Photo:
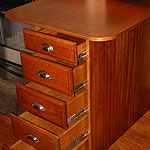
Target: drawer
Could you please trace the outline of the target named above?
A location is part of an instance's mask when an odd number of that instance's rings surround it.
[[[83,88],[77,92],[75,97],[73,98],[69,96],[41,85],[33,82],[32,82],[24,86],[18,83],[16,84],[19,107],[20,107],[47,120],[52,122],[66,129],[68,128],[70,124],[81,116],[88,111],[87,102],[87,90]]]
[[[3,150],[37,150],[37,149],[26,143],[21,140],[18,141],[11,146],[10,147],[6,145],[3,145]]]
[[[52,56],[61,60],[63,60],[70,63],[71,64],[77,65],[79,60],[86,55],[86,50],[85,52],[86,47],[85,40],[70,36],[64,34],[56,33],[52,35],[49,34],[49,30],[45,29],[45,30],[39,32],[30,30],[24,29],[24,34],[25,48],[33,51],[48,55]]]
[[[86,80],[87,76],[86,69],[86,60],[82,60],[79,65],[73,68],[69,67],[49,61],[25,53],[21,53],[21,57],[23,70],[24,78],[28,79],[29,80],[34,81],[36,82],[52,88],[62,92],[71,96],[74,96],[74,94],[77,90],[78,89],[84,85],[82,84],[86,85]]]
[[[72,150],[88,150],[89,149],[88,146],[88,137],[85,138],[85,139],[81,141],[78,145],[73,148]]]
[[[69,150],[78,144],[79,144],[79,142],[83,140],[87,137],[88,133],[88,121],[87,116],[84,116],[81,118],[67,130],[66,130],[55,125],[32,114],[29,113],[29,112],[25,112],[19,116],[13,115],[14,114],[11,115],[13,128],[14,130],[14,135],[25,142],[38,149],[43,150]],[[77,138],[79,139],[77,142]]]

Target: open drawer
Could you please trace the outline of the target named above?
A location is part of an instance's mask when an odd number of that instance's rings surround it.
[[[73,68],[50,61],[33,56],[29,54],[23,53],[21,53],[21,57],[23,70],[24,78],[41,84],[51,88],[55,89],[64,93],[68,95],[73,96],[76,91],[82,87],[87,84],[87,80],[86,82],[87,77],[86,60],[84,60],[80,61],[79,65]]]
[[[26,143],[21,140],[20,140],[18,141],[12,145],[11,146],[3,145],[3,150],[39,150],[35,148]]]
[[[11,116],[12,120],[12,123],[14,131],[14,135],[20,139],[38,149],[43,150],[69,150],[76,146],[78,144],[87,137],[89,131],[88,130],[88,120],[87,116],[84,116],[81,118],[67,130],[65,130],[55,125],[36,116],[27,112],[24,112],[24,113],[18,116],[12,114]]]
[[[85,40],[78,38],[74,37],[59,33],[51,33],[49,30],[45,29],[42,31],[37,32],[32,30],[24,29],[24,34],[25,48],[33,51],[48,55],[52,56],[61,60],[63,60],[71,64],[77,65],[79,60],[83,57],[86,56],[86,47]],[[50,32],[50,34],[48,33]]]
[[[10,146],[4,145],[3,145],[2,149],[5,150],[39,150],[26,143],[21,140],[20,140],[18,141],[9,147]],[[88,137],[86,137],[86,138],[82,140],[79,144],[72,148],[74,149],[71,150],[88,150]]]
[[[81,116],[88,111],[87,102],[87,90],[84,88],[80,90],[77,92],[75,97],[73,98],[69,96],[52,89],[46,87],[36,83],[32,82],[30,82],[25,86],[18,83],[16,84],[17,92],[19,107],[23,108],[23,109],[33,113],[34,114],[54,123],[66,129],[68,128],[70,124]]]

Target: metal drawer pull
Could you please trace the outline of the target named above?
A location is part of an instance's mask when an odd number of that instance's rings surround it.
[[[34,136],[31,134],[26,134],[26,137],[36,143],[39,143],[39,139]]]
[[[41,111],[45,111],[45,108],[41,105],[40,104],[35,102],[36,103],[32,103],[32,106],[36,109]]]
[[[73,147],[79,143],[80,143],[80,141],[86,137],[89,133],[89,130],[88,129],[74,141],[68,146],[64,149],[67,150],[69,150],[73,148]]]
[[[44,43],[42,46],[42,48],[44,51],[51,52],[54,50],[52,46],[50,44]]]
[[[39,76],[46,79],[50,79],[51,81],[52,78],[49,74],[44,71],[39,71],[38,74]]]

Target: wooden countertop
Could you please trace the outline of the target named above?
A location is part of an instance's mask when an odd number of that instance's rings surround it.
[[[140,22],[145,19],[150,18],[150,5],[142,5],[132,2],[135,0],[126,0],[129,2],[125,2],[125,0],[37,0],[36,2],[30,3],[14,9],[10,10],[6,12],[6,17],[13,20],[45,28],[57,29],[61,32],[80,37],[94,41],[103,41],[113,39],[117,35],[123,31]],[[148,0],[144,0],[145,4],[150,2]],[[138,1],[140,0],[136,0],[136,2]],[[131,2],[128,1],[133,1]]]

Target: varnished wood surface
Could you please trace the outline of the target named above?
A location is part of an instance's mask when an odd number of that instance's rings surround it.
[[[50,89],[51,88],[44,87],[36,83],[30,83],[25,86],[18,83],[19,84],[16,84],[18,99],[18,101],[19,107],[34,114],[54,123],[66,129],[68,128],[67,119],[68,119],[72,116],[80,111],[86,106],[87,106],[87,93],[86,89],[81,89],[81,90],[77,92],[76,96],[73,98],[71,97],[67,99],[68,98],[62,98],[62,96],[59,97],[57,94],[57,98],[53,97],[55,91]],[[41,105],[45,108],[45,111],[38,110],[33,107],[32,105],[33,103],[37,103]]]
[[[34,125],[35,124],[30,123],[19,117],[16,117],[18,116],[12,114],[11,116],[12,120],[13,131],[15,136],[19,139],[20,139],[33,146],[36,148],[43,150],[49,149],[54,150],[59,150],[59,141],[56,135],[53,134],[39,127]],[[31,134],[37,138],[38,138],[39,142],[34,142],[30,139],[26,137],[27,134]]]
[[[32,89],[36,90],[50,96],[51,97],[56,97],[54,98],[58,99],[63,102],[66,103],[67,117],[67,119],[74,115],[75,114],[83,109],[83,107],[87,106],[88,105],[87,98],[87,89],[85,88],[83,88],[76,92],[75,97],[73,98],[69,96],[57,91],[46,87],[41,85],[34,82],[31,82],[26,85],[27,86]]]
[[[145,150],[149,150],[150,148],[149,136],[150,134],[150,125],[149,127],[150,121],[150,109],[148,112],[129,129],[112,145],[107,149],[110,150]],[[18,140],[17,139],[15,140],[13,141],[14,138],[15,137],[5,136],[6,137],[2,140],[5,140],[5,144],[8,144],[11,146],[10,148],[18,147],[19,148],[21,147],[21,150],[27,148],[29,149],[29,148],[33,149],[32,147],[27,144],[26,144],[22,141],[18,141],[17,143],[13,143]],[[87,138],[86,138],[77,146],[72,150],[81,149],[86,150],[88,149],[84,149],[81,147],[87,148]],[[7,118],[9,119],[8,123],[5,123],[8,125],[4,125],[4,122],[3,125],[4,128],[2,128],[2,125],[0,129],[5,130],[6,126],[10,125],[10,121],[9,117],[2,118],[7,122]],[[8,139],[14,142],[8,143]],[[2,131],[0,135],[0,136],[4,137],[2,133]],[[10,129],[9,134],[13,132]],[[7,132],[8,132],[8,130],[4,131]],[[13,144],[12,147],[10,144]],[[1,146],[0,145],[0,150],[1,150]],[[4,144],[4,142],[1,143]],[[16,149],[19,150],[20,150],[20,149]]]
[[[74,67],[73,70],[73,77],[74,81],[73,82],[74,86],[77,86],[85,80],[87,79],[87,65],[86,60],[82,60],[84,59],[80,60],[79,64],[77,65],[79,66]]]
[[[64,36],[62,35],[56,34],[52,36],[47,33],[47,34],[40,32],[38,32],[30,30],[24,29],[24,36],[25,48],[29,50],[35,51],[58,58],[61,60],[63,60],[67,61],[72,64],[76,65],[78,64],[77,55],[80,43],[77,42],[80,41],[83,43],[83,46],[80,46],[80,51],[85,51],[84,40],[80,39],[82,40],[76,39],[78,40],[71,40],[71,37],[68,37],[65,34]],[[53,47],[53,51],[48,52],[43,50],[42,45],[45,44],[49,44]],[[68,39],[70,38],[70,40]]]
[[[52,88],[60,91],[71,96],[75,95],[74,94],[73,87],[73,72],[72,68],[67,67],[59,64],[57,64],[53,62],[44,60],[37,57],[35,57],[25,53],[21,53],[21,57],[23,69],[23,73],[24,77],[25,78],[29,80],[37,82],[41,84]],[[39,76],[38,73],[39,71],[43,71],[47,73],[51,76],[52,79],[45,79]]]
[[[113,145],[108,148],[108,150],[149,150],[150,148],[150,110],[145,114],[144,115],[141,119],[137,121],[134,125],[123,134]]]
[[[56,29],[63,33],[67,33],[68,34],[73,35],[87,39],[100,41],[101,40],[108,40],[113,39],[116,35],[147,18],[150,17],[150,9],[148,6],[149,2],[145,1],[145,5],[139,5],[136,1],[114,0],[60,0],[56,1],[52,0],[38,0],[34,2],[11,10],[6,13],[6,17],[10,19],[25,23],[44,28]]]
[[[33,113],[43,118],[67,129],[68,128],[67,121],[66,108],[66,104],[58,99],[51,97],[35,90],[27,87],[23,85],[19,84],[16,84],[18,100],[19,107],[23,108],[23,109]],[[32,106],[33,103],[37,103],[44,107],[45,109],[45,111],[41,111],[36,109]]]
[[[90,91],[91,105],[90,104],[91,111],[91,130],[92,150],[105,150],[113,142],[124,132],[144,113],[150,108],[150,44],[150,19],[148,19],[128,30],[117,36],[117,38],[111,41],[101,42],[90,42]]]
[[[71,126],[70,126],[68,130],[66,130],[55,125],[32,114],[27,112],[25,112],[18,117],[12,114],[11,116],[12,116],[14,130],[14,134],[18,137],[35,147],[41,149],[48,149],[55,150],[59,149],[63,150],[68,146],[84,132],[87,130],[88,126],[88,120],[87,115],[82,116],[80,119]],[[30,133],[34,135],[39,138],[41,142],[37,143],[32,142],[25,137],[26,133]]]
[[[14,136],[12,130],[11,121],[10,117],[0,114],[0,150],[2,150],[2,145],[5,144],[9,146],[10,146],[16,142],[17,142],[18,139],[15,137]]]
[[[72,150],[89,150],[88,145],[88,138],[85,138],[85,139],[81,141],[78,145],[73,148]]]
[[[38,57],[33,56],[29,54],[23,53],[21,53],[21,57],[23,69],[23,74],[26,79],[39,83],[46,86],[57,90],[69,95],[70,96],[74,96],[74,86],[77,86],[82,82],[87,79],[86,68],[86,60],[81,60],[79,63],[79,65],[73,68],[69,67],[49,61],[42,59]],[[47,79],[40,77],[38,73],[39,71],[43,71],[47,73],[51,76],[51,79]]]
[[[37,150],[37,149],[24,142],[20,140],[18,141],[8,148],[11,150]]]

